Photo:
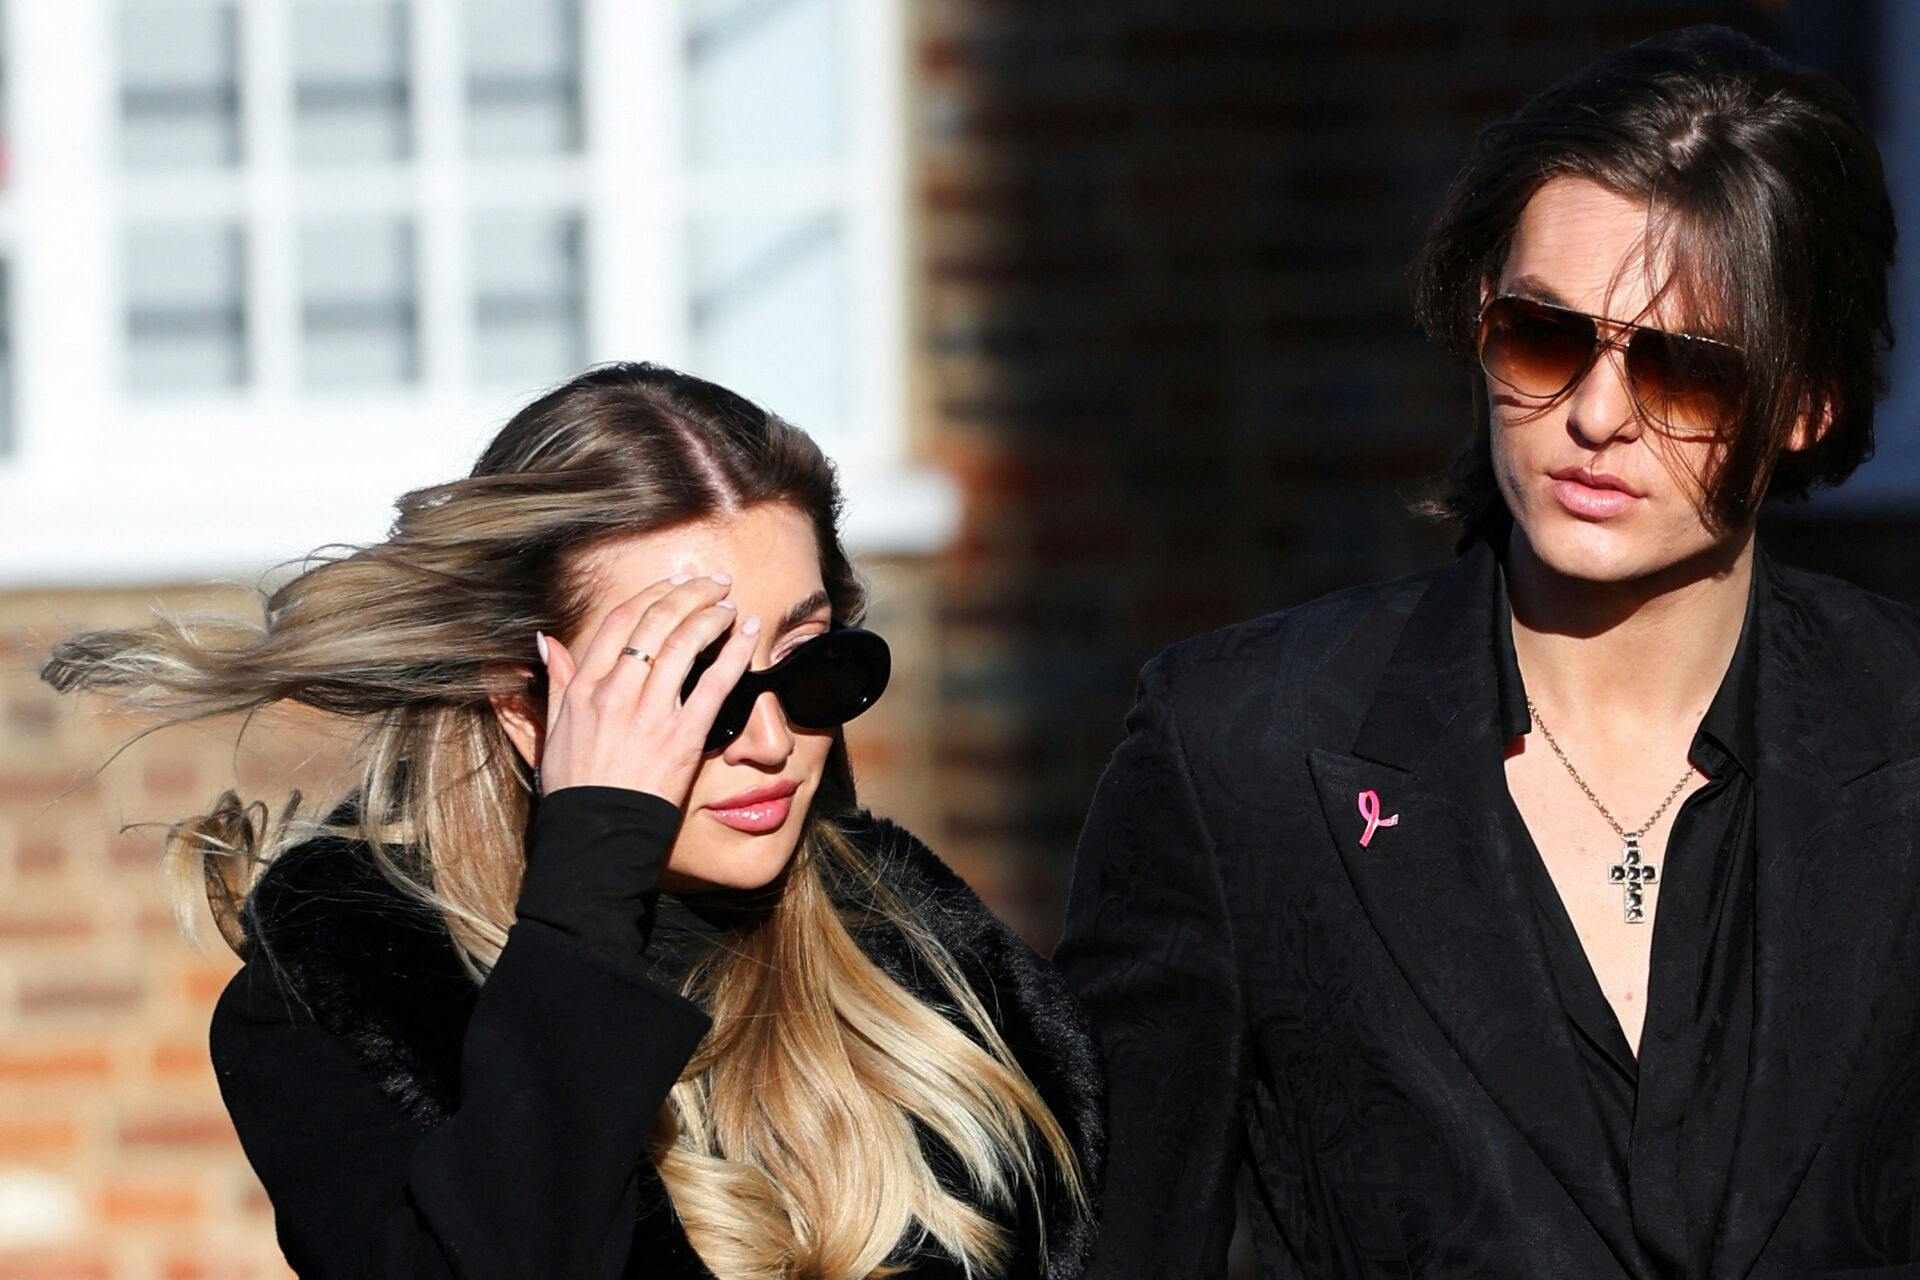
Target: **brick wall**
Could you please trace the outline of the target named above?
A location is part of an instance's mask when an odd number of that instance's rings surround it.
[[[264,1196],[236,1144],[207,1063],[206,1036],[212,1003],[237,963],[208,923],[208,950],[198,955],[185,946],[163,891],[158,854],[163,827],[235,782],[254,793],[322,781],[329,765],[327,740],[293,718],[255,725],[237,762],[231,723],[150,736],[99,769],[141,723],[103,713],[98,703],[61,700],[33,674],[51,637],[87,627],[138,624],[152,600],[178,608],[247,606],[237,594],[158,590],[0,595],[0,1202],[10,1219],[0,1224],[0,1277],[22,1280],[284,1276]]]
[[[917,5],[918,390],[925,447],[961,477],[967,501],[960,546],[934,566],[942,712],[932,760],[946,805],[931,836],[946,855],[997,868],[1015,918],[1033,939],[1050,943],[1073,841],[1146,659],[1173,639],[1444,557],[1449,540],[1406,508],[1467,433],[1468,375],[1432,354],[1412,323],[1404,268],[1477,126],[1603,49],[1695,20],[1827,31],[1792,5],[1691,2],[1437,5],[1378,0],[1336,5],[1211,0],[1032,4],[933,0]]]
[[[922,834],[1043,949],[1055,938],[1074,839],[1099,770],[1117,741],[1139,664],[1173,638],[1444,556],[1445,537],[1404,514],[1405,503],[1465,432],[1465,380],[1427,352],[1409,322],[1401,271],[1476,123],[1603,47],[1695,17],[1825,31],[1808,6],[1576,0],[1554,6],[1359,1],[1336,7],[1290,3],[920,0],[914,5],[915,415],[922,451],[954,471],[966,496],[958,545],[933,561],[873,560],[874,624],[894,641],[898,675],[886,700],[850,731],[866,800]],[[158,734],[87,777],[138,725],[56,697],[32,675],[47,642],[68,630],[142,620],[150,603],[253,612],[240,593],[159,588],[0,595],[0,1203],[59,1237],[0,1253],[0,1279],[281,1276],[270,1213],[225,1121],[204,1055],[210,1004],[235,964],[216,937],[199,957],[178,941],[157,877],[158,828],[119,829],[194,813],[227,784],[272,801],[290,784],[324,793],[340,764],[337,742],[311,719],[256,723],[237,759],[231,723]],[[1845,555],[1833,535],[1804,536],[1813,555]]]
[[[143,624],[151,607],[258,618],[257,604],[237,589],[157,588],[0,594],[0,1280],[263,1280],[290,1275],[274,1243],[271,1208],[238,1146],[207,1061],[207,1029],[214,1001],[238,964],[197,902],[204,952],[189,949],[171,913],[160,867],[165,824],[201,811],[227,786],[275,807],[290,788],[303,790],[308,808],[349,787],[342,727],[301,712],[257,717],[236,751],[237,719],[173,728],[115,752],[149,722],[116,714],[96,696],[61,698],[36,677],[51,645],[74,630]],[[929,611],[927,575],[875,561],[873,622],[893,637],[898,671],[887,698],[859,722],[851,744],[870,803],[919,829],[932,822],[925,761],[932,745],[916,728],[933,720],[934,633],[911,622]]]

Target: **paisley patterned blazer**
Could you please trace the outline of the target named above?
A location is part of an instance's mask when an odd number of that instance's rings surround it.
[[[1082,837],[1059,963],[1095,1018],[1108,1064],[1110,1145],[1104,1205],[1090,1275],[1193,1280],[1221,1276],[1243,1170],[1254,1239],[1267,1277],[1652,1277],[1636,1248],[1620,1178],[1591,1155],[1596,1129],[1515,850],[1495,817],[1502,745],[1488,642],[1497,556],[1483,541],[1444,568],[1336,595],[1177,644],[1144,669],[1126,737],[1102,780]],[[1920,614],[1842,582],[1765,562],[1780,604],[1759,661],[1753,1048],[1709,1280],[1820,1276],[1920,1280],[1920,936],[1913,921],[1920,834]],[[1359,796],[1371,789],[1395,824],[1368,831]]]

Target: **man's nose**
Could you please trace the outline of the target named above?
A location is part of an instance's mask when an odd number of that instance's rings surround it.
[[[1637,405],[1625,363],[1626,351],[1621,343],[1613,342],[1600,353],[1568,394],[1568,429],[1585,442],[1597,448],[1614,438],[1637,438],[1642,426]]]

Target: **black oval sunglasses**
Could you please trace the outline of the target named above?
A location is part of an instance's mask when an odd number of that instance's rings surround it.
[[[770,690],[776,695],[791,725],[814,730],[838,727],[869,709],[887,687],[891,670],[890,648],[881,636],[864,628],[838,626],[801,644],[781,660],[761,670],[746,670],[722,703],[702,749],[708,753],[722,749],[743,731],[761,694]],[[714,661],[726,639],[722,637],[697,657],[680,691],[683,700],[690,695],[700,677]]]

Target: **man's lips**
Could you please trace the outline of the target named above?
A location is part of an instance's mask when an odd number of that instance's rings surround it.
[[[1593,471],[1587,465],[1564,467],[1550,473],[1553,493],[1562,510],[1579,520],[1594,522],[1608,521],[1631,509],[1643,496],[1619,477]]]
[[[1621,492],[1631,498],[1645,497],[1643,493],[1617,476],[1595,472],[1586,466],[1562,467],[1550,473],[1550,478],[1556,481],[1570,481],[1589,489]]]

